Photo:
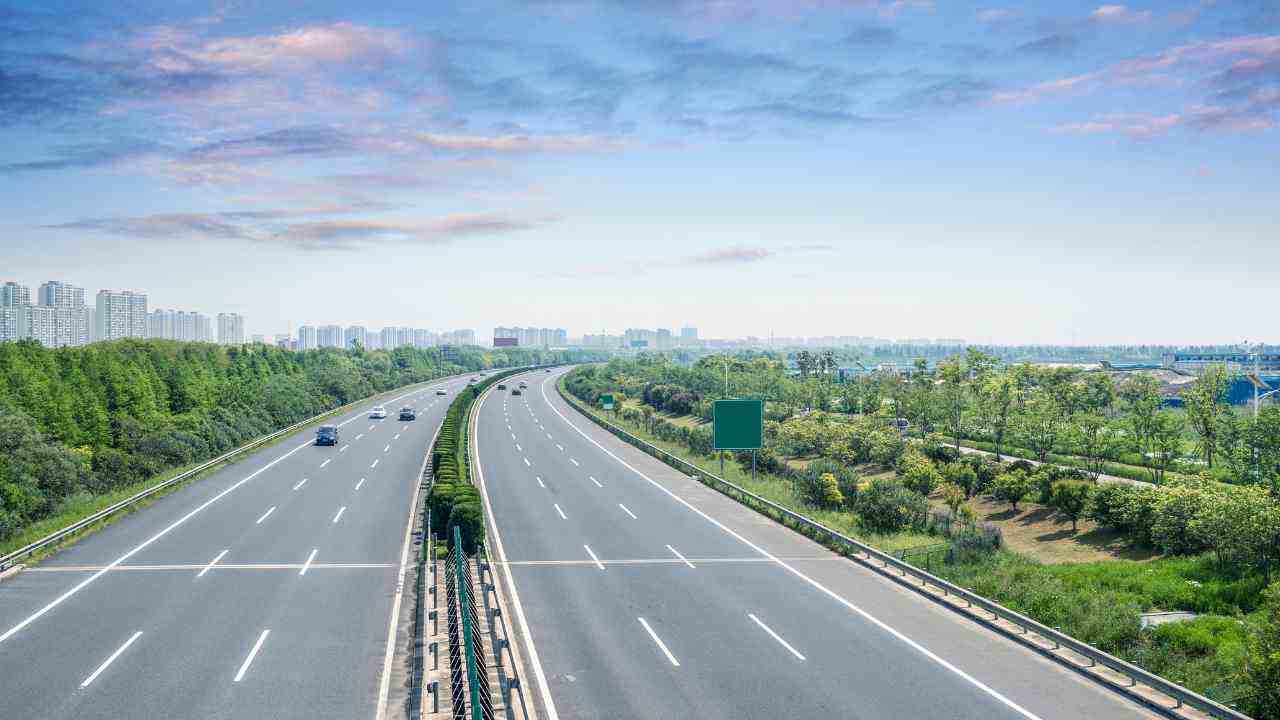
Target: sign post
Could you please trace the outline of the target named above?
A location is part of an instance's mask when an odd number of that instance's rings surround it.
[[[615,401],[612,394],[602,394],[600,398],[602,409],[609,411],[613,410],[615,406]]]
[[[724,450],[752,450],[752,480],[756,475],[756,453],[763,445],[763,400],[726,399],[713,401],[713,449],[720,451],[721,476],[724,472]]]

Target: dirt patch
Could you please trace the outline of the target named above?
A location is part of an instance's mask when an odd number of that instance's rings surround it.
[[[1120,559],[1142,561],[1157,557],[1157,552],[1131,547],[1124,537],[1112,529],[1099,527],[1093,522],[1083,519],[1079,520],[1077,530],[1073,533],[1070,520],[1048,507],[1023,501],[1016,512],[1006,503],[982,496],[973,498],[969,502],[979,519],[1000,526],[1006,548],[1047,564],[1086,562]],[[937,507],[944,507],[937,497],[930,499]]]

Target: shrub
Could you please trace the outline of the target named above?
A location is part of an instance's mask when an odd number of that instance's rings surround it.
[[[1210,548],[1209,540],[1201,531],[1198,520],[1205,503],[1205,489],[1202,485],[1173,483],[1156,492],[1150,529],[1152,543],[1162,551],[1174,554],[1194,554]]]
[[[953,518],[959,518],[960,512],[962,508],[967,509],[965,504],[966,498],[963,489],[952,483],[946,482],[941,487],[941,494],[944,502],[951,511]]]
[[[449,537],[452,538],[453,528],[457,527],[461,530],[462,550],[468,554],[475,553],[476,544],[484,539],[483,515],[480,501],[476,499],[468,499],[455,504],[449,516]]]
[[[1280,582],[1270,586],[1264,594],[1264,604],[1258,620],[1250,624],[1247,642],[1246,682],[1252,693],[1248,706],[1250,713],[1258,717],[1280,717]]]
[[[815,507],[830,508],[839,506],[854,500],[857,494],[858,476],[849,468],[829,459],[820,458],[811,462],[796,477],[796,488],[801,500]],[[830,475],[836,480],[836,489],[842,497],[840,502],[832,504],[833,496],[829,495],[824,479],[824,475]]]
[[[925,525],[928,509],[928,503],[924,496],[912,491],[895,481],[880,479],[872,482],[870,486],[858,496],[857,512],[864,527],[873,532],[885,533],[898,531],[909,528],[922,529]]]
[[[930,460],[919,452],[910,451],[903,454],[899,465],[905,487],[926,496],[930,494],[941,483],[942,478]]]
[[[1066,516],[1071,520],[1073,533],[1077,530],[1077,522],[1088,505],[1090,495],[1093,489],[1092,483],[1079,480],[1059,480],[1052,485],[1050,496],[1050,504],[1060,513]]]
[[[1009,503],[1013,509],[1017,511],[1017,504],[1030,494],[1032,487],[1031,481],[1023,471],[1015,470],[996,477],[992,490],[992,495],[997,499]]]
[[[956,462],[946,466],[943,473],[946,480],[956,485],[965,491],[966,498],[971,498],[977,488],[977,475],[968,464]]]
[[[840,490],[835,475],[828,473],[824,473],[819,478],[819,482],[821,494],[821,506],[827,508],[838,508],[844,504],[845,499]]]

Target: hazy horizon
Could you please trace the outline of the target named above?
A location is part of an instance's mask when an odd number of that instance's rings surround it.
[[[308,324],[474,328],[483,343],[495,325],[563,327],[572,335],[692,324],[706,337],[841,336],[960,338],[979,344],[1228,344],[1263,339],[1276,310],[1280,85],[1280,9],[1270,2],[934,4],[925,0],[738,0],[635,3],[618,0],[487,1],[436,10],[400,1],[367,8],[328,2],[250,10],[232,3],[177,5],[147,1],[115,9],[68,1],[0,9],[5,70],[0,71],[0,235],[4,240],[2,280],[34,286],[54,278],[85,287],[145,290],[153,307],[243,313],[249,334],[274,335]]]

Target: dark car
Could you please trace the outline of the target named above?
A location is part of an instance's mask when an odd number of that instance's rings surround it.
[[[504,390],[508,389],[506,384],[500,383],[497,387],[498,390]]]
[[[551,369],[546,369],[545,371],[546,373],[550,373],[551,371]]]
[[[317,428],[315,443],[317,445],[337,445],[339,436],[338,427],[333,425],[324,425]]]
[[[411,421],[416,420],[416,412],[414,408],[408,407],[404,407],[399,412],[399,421]]]
[[[515,396],[519,396],[522,395],[522,391],[518,388],[516,388],[511,390],[511,395]]]

